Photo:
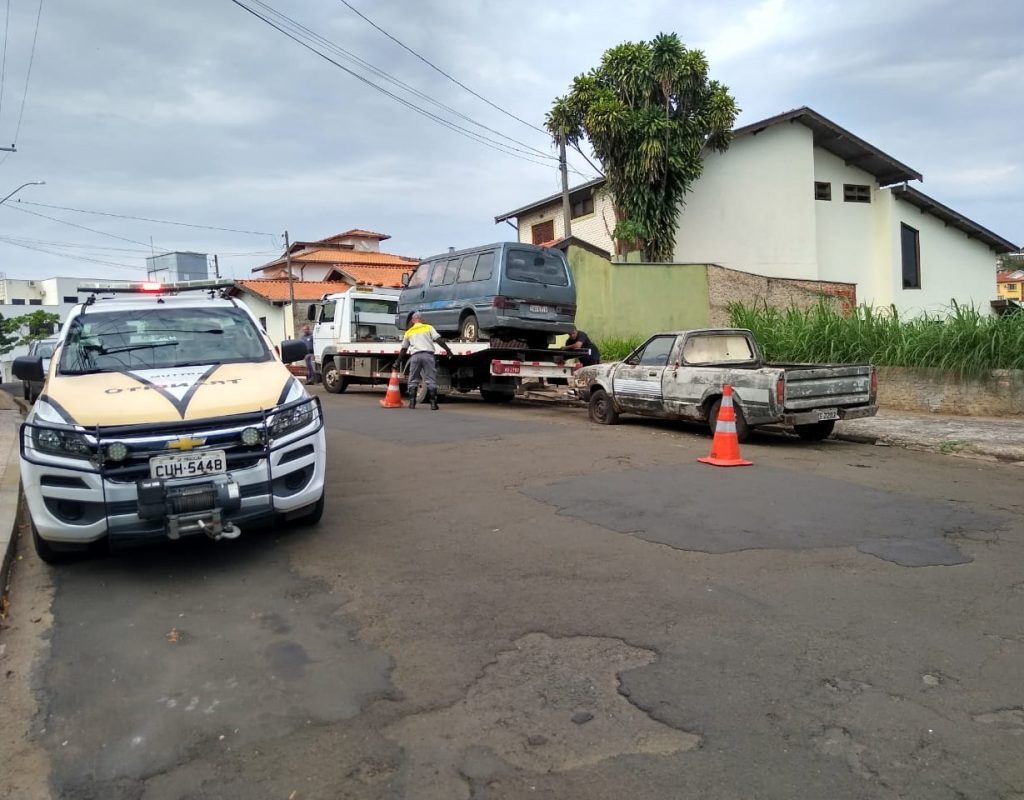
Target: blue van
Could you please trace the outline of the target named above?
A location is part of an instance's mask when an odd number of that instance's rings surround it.
[[[470,341],[486,339],[525,338],[529,347],[544,348],[555,335],[571,332],[576,315],[576,287],[564,253],[556,249],[515,242],[503,242],[434,256],[423,260],[412,275],[403,277],[403,289],[398,302],[398,325],[401,330],[408,329],[412,312],[420,311],[427,322],[444,335]]]

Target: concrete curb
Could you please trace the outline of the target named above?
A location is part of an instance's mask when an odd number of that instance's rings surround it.
[[[1001,446],[962,440],[951,440],[932,442],[920,439],[882,433],[874,434],[863,432],[852,432],[846,433],[837,430],[833,438],[840,440],[870,445],[899,447],[912,450],[937,453],[943,455],[992,460],[1004,463],[1024,464],[1024,446]]]
[[[13,434],[11,451],[6,455],[6,466],[0,486],[0,595],[6,595],[10,568],[13,562],[21,499],[19,430],[20,419]],[[4,419],[0,424],[7,425],[11,423]]]

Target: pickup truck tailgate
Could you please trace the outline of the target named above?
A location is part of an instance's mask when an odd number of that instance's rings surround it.
[[[798,410],[828,407],[839,407],[871,404],[872,399],[872,376],[874,368],[868,365],[801,366],[797,365],[771,365],[785,368],[785,409]]]

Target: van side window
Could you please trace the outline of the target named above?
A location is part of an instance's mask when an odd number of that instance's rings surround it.
[[[458,271],[459,259],[450,259],[447,263],[442,281],[442,285],[449,285],[455,282],[455,278]]]
[[[427,280],[432,264],[431,262],[426,262],[419,265],[410,278],[407,288],[418,288],[426,285]]]
[[[430,281],[430,286],[438,286],[442,284],[446,269],[446,262],[442,261],[437,261],[433,267],[433,272]]]
[[[479,254],[473,276],[474,281],[488,280],[492,277],[495,258],[495,251],[490,251]]]
[[[478,258],[477,254],[472,254],[462,257],[458,272],[457,283],[463,283],[472,281],[474,272]]]

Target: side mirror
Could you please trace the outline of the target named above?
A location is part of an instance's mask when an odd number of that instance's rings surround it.
[[[401,277],[401,285],[404,287],[408,287],[410,281],[411,275],[408,273],[403,273]]]
[[[315,321],[317,316],[317,310],[318,306],[314,304],[308,306],[307,315],[307,320],[311,321]]]
[[[286,364],[302,361],[308,353],[306,342],[299,340],[286,340],[281,343],[280,349],[282,362]]]
[[[12,373],[17,378],[26,381],[40,381],[44,380],[45,374],[43,368],[42,358],[34,356],[22,356],[14,359],[12,366]]]

